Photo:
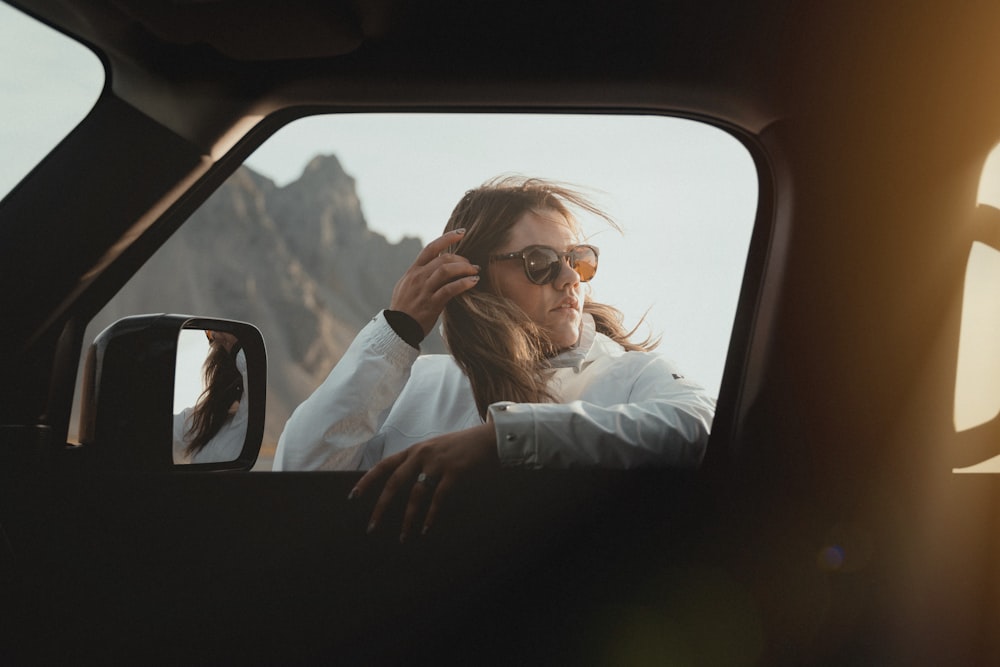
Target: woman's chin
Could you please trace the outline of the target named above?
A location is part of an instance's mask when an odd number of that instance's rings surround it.
[[[575,347],[578,342],[580,335],[579,319],[574,326],[564,323],[557,327],[550,328],[548,333],[553,346],[560,351],[563,351]]]

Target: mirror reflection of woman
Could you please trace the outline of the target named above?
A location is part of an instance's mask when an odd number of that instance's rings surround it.
[[[210,349],[202,368],[204,389],[195,405],[174,416],[174,463],[200,463],[232,461],[239,457],[246,437],[247,421],[247,403],[243,398],[247,371],[245,354],[236,337],[230,333],[218,331],[206,331]]]
[[[714,414],[715,400],[652,349],[651,341],[633,342],[618,310],[592,300],[584,285],[597,274],[599,251],[585,242],[573,210],[594,213],[615,224],[587,199],[569,188],[537,179],[497,179],[467,193],[457,205],[441,237],[431,242],[397,283],[389,306],[363,329],[324,382],[291,416],[279,441],[274,469],[368,469],[350,497],[381,491],[368,530],[377,530],[394,496],[407,497],[400,540],[428,531],[454,491],[502,467],[538,468],[671,466],[693,468],[701,463]],[[418,346],[443,313],[443,332],[450,355],[419,355]]]

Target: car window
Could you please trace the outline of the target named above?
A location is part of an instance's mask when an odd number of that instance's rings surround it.
[[[995,419],[1000,413],[1000,348],[997,344],[997,335],[1000,330],[1000,302],[995,298],[1000,286],[1000,210],[1000,145],[989,156],[984,165],[980,180],[976,232],[984,238],[972,241],[967,259],[961,305],[961,324],[957,359],[954,413],[955,432],[967,431]],[[1000,472],[1000,457],[995,457],[975,465],[956,470],[956,472]]]
[[[98,57],[83,45],[4,3],[0,3],[0,88],[3,92],[3,102],[0,106],[0,144],[3,148],[4,160],[0,162],[0,199],[4,196],[81,121],[94,105],[104,85],[105,73]]]
[[[757,205],[757,175],[750,154],[739,141],[718,128],[690,120],[656,116],[460,114],[339,114],[303,118],[278,131],[206,202],[90,324],[87,340],[117,318],[141,312],[178,312],[251,321],[262,330],[268,349],[268,425],[258,469],[265,469],[287,416],[323,379],[359,329],[388,302],[394,284],[425,244],[440,234],[452,209],[465,191],[503,173],[542,177],[579,186],[623,227],[622,235],[600,220],[582,220],[589,242],[600,247],[600,271],[590,285],[594,298],[622,309],[627,327],[639,326],[638,337],[662,336],[659,351],[714,394],[718,393]],[[424,352],[444,351],[441,340],[433,335],[421,346]]]

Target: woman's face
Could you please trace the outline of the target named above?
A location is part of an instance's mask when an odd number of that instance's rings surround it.
[[[489,269],[493,288],[497,293],[510,299],[526,312],[530,318],[547,332],[553,344],[561,351],[574,346],[579,338],[583,311],[583,296],[579,274],[564,261],[559,273],[552,283],[541,285],[533,284],[525,274],[523,261],[518,258],[492,262]],[[529,245],[547,245],[561,252],[572,248],[580,242],[572,225],[557,211],[544,211],[544,218],[529,210],[512,226],[507,244],[495,250],[495,255],[520,251]]]

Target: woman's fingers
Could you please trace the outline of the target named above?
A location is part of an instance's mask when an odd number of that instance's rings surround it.
[[[407,504],[404,513],[400,541],[404,542],[412,535],[418,532],[423,533],[431,526],[428,520],[420,521],[430,503],[433,508],[438,502],[438,477],[424,472],[417,456],[408,455],[414,450],[405,450],[382,461],[362,476],[349,495],[349,499],[354,499],[363,495],[383,478],[387,478],[373,509],[367,529],[368,534],[374,532],[381,523],[383,517],[392,505],[395,498],[409,489]],[[448,484],[442,484],[446,489]]]
[[[496,451],[495,432],[491,425],[484,424],[468,429],[438,436],[384,459],[361,478],[349,497],[354,498],[364,493],[385,478],[385,483],[373,509],[368,531],[372,532],[379,526],[385,513],[401,494],[406,495],[400,540],[405,542],[412,535],[426,533],[433,525],[442,507],[446,505],[454,489],[467,487],[470,482],[499,467]]]
[[[405,542],[409,536],[418,532],[423,533],[427,524],[426,520],[421,523],[420,519],[424,513],[429,501],[437,495],[437,479],[433,476],[421,471],[412,487],[404,514],[403,522],[400,537],[400,542]]]
[[[453,486],[453,480],[445,477],[435,489],[421,529],[421,535],[426,534],[432,527],[440,509],[445,503]]]
[[[405,451],[386,458],[374,466],[363,475],[350,493],[349,499],[353,499],[364,495],[371,486],[375,484],[381,479],[392,472],[402,462],[402,455],[407,452]]]
[[[389,309],[405,312],[419,323],[425,334],[429,333],[449,300],[475,286],[478,281],[479,267],[471,264],[466,258],[445,251],[459,240],[464,232],[457,230],[447,233],[425,246],[413,264],[400,279],[394,288]]]
[[[385,510],[389,505],[398,488],[399,484],[397,473],[399,469],[406,461],[410,452],[405,450],[395,455],[388,457],[377,464],[364,474],[349,494],[348,499],[352,500],[366,494],[371,487],[378,485],[380,481],[387,478],[371,516],[368,528],[369,534],[377,527]]]
[[[475,286],[479,281],[479,267],[467,263],[449,266],[444,272],[444,278],[433,296],[434,306],[440,313],[451,299]]]
[[[429,292],[436,294],[442,289],[462,278],[469,277],[478,278],[480,267],[472,264],[466,259],[456,255],[441,256],[435,263],[428,265],[426,270],[431,272],[427,277],[426,286]]]
[[[427,244],[418,255],[415,265],[425,265],[438,256],[447,250],[447,248],[459,241],[465,233],[465,229],[458,229],[447,232],[441,236]]]
[[[384,485],[372,511],[367,530],[369,534],[378,528],[386,511],[391,507],[395,498],[409,489],[408,501],[405,509],[400,539],[403,543],[411,535],[429,524],[420,520],[428,504],[436,494],[438,478],[423,471],[419,456],[413,455],[415,450],[406,450],[383,460],[362,476],[349,495],[350,500],[364,495],[374,485],[385,479]]]
[[[396,496],[416,474],[410,472],[412,465],[408,460],[397,467],[387,479],[375,504],[367,529],[369,533],[375,530],[381,522],[382,517],[391,505]]]
[[[437,478],[424,472],[418,456],[406,456],[412,450],[407,450],[382,461],[365,475],[352,492],[351,498],[364,494],[370,484],[376,483],[391,470],[373,509],[367,530],[369,534],[378,528],[386,511],[391,507],[395,498],[409,490],[400,537],[400,542],[405,542],[408,537],[413,534],[430,499],[434,495]]]

